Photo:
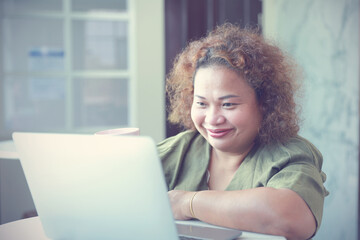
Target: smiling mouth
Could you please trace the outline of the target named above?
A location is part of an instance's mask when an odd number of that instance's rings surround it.
[[[211,137],[216,138],[220,138],[228,134],[232,129],[207,129],[208,132]]]

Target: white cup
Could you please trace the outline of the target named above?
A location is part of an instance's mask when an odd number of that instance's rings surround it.
[[[104,135],[113,136],[130,135],[138,136],[140,135],[140,131],[139,128],[118,128],[116,129],[110,129],[96,132],[95,135]]]

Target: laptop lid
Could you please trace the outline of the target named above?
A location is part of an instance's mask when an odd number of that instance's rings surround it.
[[[107,136],[64,134],[36,133],[22,133],[18,132],[13,134],[13,139],[39,216],[47,236],[52,239],[150,239],[177,239],[176,227],[173,218],[160,162],[157,153],[155,144],[151,138],[136,136]]]

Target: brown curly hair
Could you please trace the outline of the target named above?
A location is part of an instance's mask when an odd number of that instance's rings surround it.
[[[180,124],[187,129],[195,129],[190,113],[193,100],[193,79],[198,69],[206,67],[217,66],[224,66],[235,71],[243,77],[254,90],[262,113],[262,121],[257,139],[260,143],[265,144],[275,141],[284,142],[298,133],[299,129],[299,109],[294,100],[296,91],[298,88],[297,81],[299,73],[293,60],[282,52],[275,44],[268,43],[259,32],[258,29],[244,29],[229,23],[217,27],[204,38],[191,42],[175,59],[173,68],[169,74],[167,80],[166,88],[168,97],[170,102],[169,115],[169,121],[176,124]]]

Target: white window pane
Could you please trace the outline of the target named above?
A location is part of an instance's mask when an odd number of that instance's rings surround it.
[[[7,71],[49,71],[64,71],[64,66],[63,23],[61,20],[47,19],[41,19],[13,18],[11,19],[4,19],[4,27],[3,34],[4,40],[3,51],[4,70]]]
[[[128,126],[129,111],[128,80],[126,79],[83,79],[79,78],[74,80],[74,94],[75,106],[74,110],[75,122],[75,127],[84,128],[89,128],[107,126]]]
[[[79,70],[122,70],[127,69],[128,65],[127,61],[128,55],[128,24],[124,21],[84,21],[78,20],[73,22],[73,59],[74,69]]]
[[[62,11],[63,7],[62,0],[10,0],[4,0],[0,1],[0,9],[2,9],[5,15],[10,14],[26,12],[37,11]]]
[[[13,78],[7,77],[5,80],[4,94],[5,98],[5,127],[9,132],[16,131],[43,131],[51,129],[63,129],[65,126],[65,80],[62,78],[45,77],[39,78],[35,77],[21,78]]]
[[[100,0],[102,1],[96,0],[73,0],[72,3],[72,10],[75,11],[84,11],[88,12],[93,11],[99,11],[118,12],[123,12],[127,11],[127,1],[125,0]]]

